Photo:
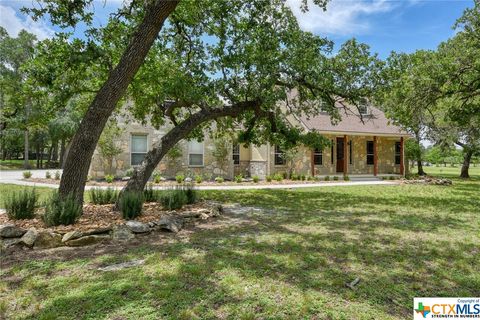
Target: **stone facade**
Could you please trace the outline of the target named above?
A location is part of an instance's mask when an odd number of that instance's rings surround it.
[[[203,165],[195,166],[189,165],[189,141],[180,141],[178,145],[181,151],[181,156],[176,159],[170,159],[167,155],[156,168],[164,178],[174,178],[178,173],[192,178],[196,175],[202,175],[204,180],[210,180],[220,176],[230,180],[236,175],[241,174],[245,177],[259,176],[263,180],[267,175],[288,172],[290,168],[286,165],[275,165],[275,147],[267,144],[260,146],[248,146],[240,145],[239,152],[239,164],[233,164],[232,146],[228,148],[229,152],[225,160],[218,159],[215,155],[215,143],[207,134],[203,142]],[[118,126],[122,129],[122,133],[118,140],[118,144],[124,152],[115,158],[114,167],[117,176],[123,176],[128,169],[132,168],[132,135],[146,135],[148,150],[152,150],[153,145],[170,129],[168,125],[158,129],[132,121],[128,119],[118,118]],[[374,137],[370,135],[356,134],[347,135],[347,140],[351,142],[351,160],[349,146],[345,158],[348,164],[347,175],[373,175],[374,166],[367,163],[367,141],[373,141]],[[395,142],[400,141],[400,136],[377,136],[377,144],[378,174],[400,174],[400,166],[395,163]],[[342,175],[344,172],[337,172],[337,137],[344,137],[344,134],[335,134],[325,133],[324,135],[333,142],[333,154],[331,147],[326,147],[322,153],[322,164],[313,166],[315,176],[336,175]],[[297,155],[293,161],[292,172],[297,174],[312,175],[312,165],[313,157],[312,150],[300,145],[297,150]],[[97,149],[94,155],[89,175],[95,178],[104,176],[106,167]],[[405,160],[405,173],[409,169]]]

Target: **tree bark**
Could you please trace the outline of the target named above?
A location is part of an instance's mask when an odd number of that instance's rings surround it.
[[[30,169],[29,156],[29,135],[28,130],[27,128],[24,132],[24,169]]]
[[[151,47],[168,16],[173,12],[180,0],[155,0],[148,4],[142,21],[138,26],[120,60],[118,64],[112,71],[90,105],[72,141],[71,146],[64,164],[64,169],[59,189],[60,196],[65,197],[72,193],[79,203],[83,204],[83,195],[87,176],[93,154],[102,131],[108,119],[115,108],[117,103],[124,94],[136,73],[143,63]]]
[[[178,142],[187,136],[191,131],[204,122],[215,119],[228,116],[235,117],[248,110],[256,109],[260,104],[259,100],[250,102],[244,102],[233,105],[220,108],[202,110],[194,114],[169,131],[146,155],[140,167],[136,169],[126,185],[122,190],[119,199],[124,192],[142,192],[152,173],[156,167],[172,147]],[[116,209],[119,209],[119,200],[117,200]]]
[[[463,178],[468,179],[469,177],[469,168],[471,160],[473,153],[473,151],[469,150],[465,152],[464,156],[464,160],[462,165],[460,177]]]
[[[425,170],[424,172],[423,167],[422,160],[420,159],[418,160],[417,161],[418,175],[422,176],[426,175]]]

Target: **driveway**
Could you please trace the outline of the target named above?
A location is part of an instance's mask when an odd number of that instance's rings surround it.
[[[331,181],[327,183],[323,182],[303,184],[288,184],[256,185],[243,185],[235,186],[229,185],[199,186],[195,187],[200,190],[242,190],[265,189],[286,189],[297,188],[320,187],[352,186],[359,185],[398,185],[398,182],[392,181],[384,181],[374,178],[359,178],[351,177],[352,181],[345,182],[341,181],[337,182]],[[58,185],[52,184],[31,182],[31,181],[23,181],[23,170],[15,170],[1,171],[0,169],[0,183],[7,184],[12,184],[28,186],[33,186],[54,188],[58,188]],[[45,178],[45,173],[48,171],[53,175],[55,171],[62,171],[60,170],[53,170],[28,170],[32,173],[32,178]],[[163,189],[170,189],[172,186],[154,186],[154,189],[162,190]],[[109,187],[86,186],[86,190],[93,188],[107,188]],[[121,187],[115,187],[112,188],[121,189]]]

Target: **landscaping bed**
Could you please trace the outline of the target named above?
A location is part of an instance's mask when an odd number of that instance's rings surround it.
[[[162,230],[172,232],[179,232],[185,224],[193,223],[197,220],[204,220],[221,215],[222,207],[218,204],[206,202],[199,202],[191,205],[184,205],[180,210],[164,210],[159,203],[144,203],[141,215],[132,220],[125,221],[119,212],[114,212],[112,204],[102,205],[84,205],[82,214],[75,224],[48,227],[41,218],[42,212],[38,212],[35,218],[31,219],[15,220],[11,219],[5,214],[0,215],[0,248],[4,250],[12,248],[49,248],[63,246],[78,246],[87,245],[109,240],[117,240],[121,241],[133,239],[136,234]]]

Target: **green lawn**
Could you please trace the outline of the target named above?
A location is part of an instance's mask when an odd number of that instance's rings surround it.
[[[436,167],[438,166],[431,166],[425,167],[423,168],[426,173],[430,175],[436,176],[453,177],[459,177],[461,169],[460,165],[455,166],[457,167],[452,167],[449,165],[445,166],[447,167],[442,166]],[[476,177],[480,176],[480,166],[478,166],[474,167],[472,164],[469,169],[469,174],[473,177],[478,176]],[[412,167],[412,173],[416,173],[417,171],[417,167],[415,166],[416,167]]]
[[[24,160],[0,160],[0,170],[23,170]],[[29,160],[29,161],[31,168],[36,168],[36,160]]]
[[[18,192],[23,190],[26,188],[32,188],[18,185],[10,184],[1,184],[0,182],[0,208],[4,208],[4,201],[6,197],[7,197],[9,193]],[[50,196],[54,189],[51,188],[39,187],[34,188],[37,190],[39,197],[39,202],[43,202]]]
[[[0,290],[0,311],[15,308],[13,319],[412,319],[413,297],[433,296],[457,297],[480,296],[480,191],[480,176],[468,181],[455,180],[453,186],[368,186],[317,188],[287,190],[219,191],[204,192],[203,197],[265,208],[265,212],[223,217],[208,227],[166,238],[134,247],[117,249],[115,253],[90,251],[79,258],[72,252],[46,259],[40,254],[26,261],[2,268]],[[132,259],[146,259],[144,266],[112,272],[96,271],[98,266]],[[358,277],[362,280],[353,291],[344,285]]]

